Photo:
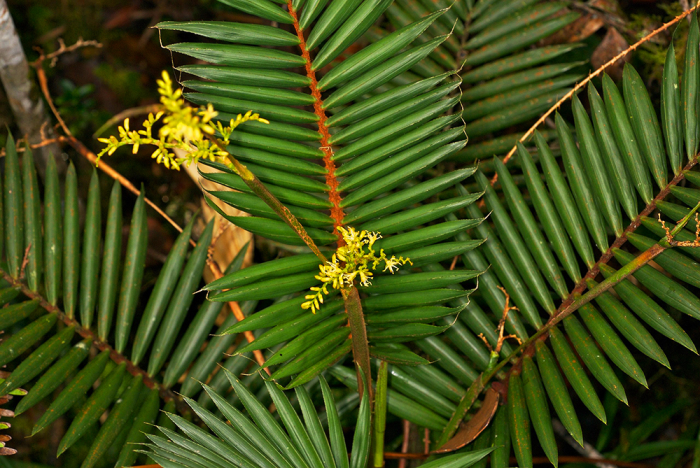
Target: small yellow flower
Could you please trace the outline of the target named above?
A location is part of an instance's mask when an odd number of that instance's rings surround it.
[[[322,282],[322,286],[309,288],[312,293],[305,296],[306,301],[301,305],[304,310],[310,309],[314,314],[323,302],[323,296],[328,294],[327,286],[330,284],[333,288],[338,290],[351,288],[358,277],[361,285],[365,287],[370,286],[373,275],[371,270],[375,270],[380,263],[384,261],[385,267],[383,271],[389,270],[392,274],[402,265],[412,262],[407,258],[393,256],[389,258],[382,249],[377,257],[372,245],[382,236],[377,232],[358,231],[351,227],[339,227],[338,229],[346,244],[337,250],[326,264],[319,265],[319,274],[314,277]]]
[[[129,126],[129,119],[125,119],[123,125],[118,128],[119,137],[101,138],[97,140],[107,145],[97,156],[97,164],[104,154],[111,155],[121,146],[131,146],[134,155],[142,145],[157,146],[151,157],[168,168],[179,170],[181,164],[191,165],[203,158],[221,162],[228,165],[228,153],[212,143],[206,137],[215,135],[217,131],[222,135],[222,143],[227,146],[231,134],[238,125],[248,121],[258,121],[269,125],[267,120],[260,118],[259,114],[249,111],[244,115],[240,114],[225,127],[219,121],[213,122],[218,114],[211,104],[197,108],[186,105],[180,89],[173,89],[173,82],[167,72],[163,71],[161,79],[157,80],[158,90],[163,111],[149,115],[142,130],[132,131]],[[160,121],[162,125],[158,132],[157,138],[153,136],[152,129],[153,125]],[[180,157],[175,155],[174,149],[182,150],[186,156]]]

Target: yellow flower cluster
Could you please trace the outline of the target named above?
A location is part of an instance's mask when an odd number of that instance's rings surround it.
[[[203,158],[215,161],[219,160],[228,165],[226,160],[227,152],[216,145],[211,138],[217,131],[221,136],[221,143],[227,146],[231,134],[237,126],[247,121],[257,121],[268,124],[267,120],[260,118],[259,114],[249,111],[244,115],[240,114],[225,127],[218,121],[212,122],[218,114],[210,104],[196,108],[187,105],[182,97],[182,89],[173,89],[173,82],[167,72],[163,71],[161,80],[157,81],[162,110],[155,114],[150,113],[141,130],[130,130],[129,119],[125,119],[124,124],[118,128],[119,136],[97,139],[107,145],[97,156],[97,162],[104,154],[111,155],[121,146],[132,146],[134,155],[143,144],[157,146],[151,157],[169,168],[178,170],[183,162],[188,165]],[[153,125],[159,121],[163,122],[155,138],[153,134]],[[184,150],[185,156],[176,156],[174,149]]]
[[[323,302],[323,296],[328,294],[328,285],[337,290],[348,289],[353,286],[355,279],[359,279],[361,286],[370,286],[373,275],[371,270],[375,270],[380,263],[384,262],[384,271],[388,270],[393,274],[402,265],[412,262],[407,258],[391,256],[387,257],[382,248],[378,257],[373,249],[373,244],[382,236],[377,232],[357,231],[352,227],[344,228],[339,226],[338,230],[342,235],[346,245],[339,248],[333,255],[331,260],[319,266],[320,274],[314,277],[322,282],[322,286],[310,288],[312,293],[304,297],[309,301],[302,303],[302,309],[310,309],[314,314]]]

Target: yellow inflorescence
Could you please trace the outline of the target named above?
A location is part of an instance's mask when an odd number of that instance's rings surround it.
[[[268,124],[267,120],[260,118],[259,114],[248,111],[245,115],[240,114],[225,127],[218,121],[212,121],[218,114],[210,104],[196,108],[187,105],[182,97],[182,89],[173,89],[173,82],[167,72],[163,71],[161,80],[157,81],[160,100],[163,110],[155,114],[149,114],[148,119],[144,122],[142,130],[130,130],[128,118],[118,130],[119,136],[97,139],[107,145],[97,156],[97,161],[105,154],[111,155],[121,146],[132,146],[135,154],[143,144],[157,146],[151,157],[169,168],[178,170],[183,162],[188,165],[203,158],[228,164],[226,157],[228,153],[221,149],[208,138],[218,132],[221,136],[221,143],[227,146],[231,134],[237,126],[247,121],[257,121]],[[153,125],[159,121],[163,123],[156,136],[153,135]],[[176,156],[174,149],[184,150],[185,156]]]
[[[361,286],[370,286],[373,275],[371,270],[375,270],[380,263],[384,262],[384,271],[388,270],[393,274],[402,265],[412,262],[407,258],[391,256],[387,257],[382,248],[378,257],[373,249],[373,244],[382,236],[377,232],[358,231],[351,227],[345,228],[339,226],[338,230],[342,235],[346,245],[339,248],[333,255],[331,260],[319,266],[320,274],[315,277],[322,282],[322,286],[310,288],[312,293],[304,297],[309,301],[302,303],[302,309],[310,309],[314,314],[323,302],[323,296],[329,294],[328,289],[329,285],[338,290],[351,288],[357,278]]]

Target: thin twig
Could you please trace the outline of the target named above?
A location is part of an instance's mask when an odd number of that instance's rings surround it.
[[[25,271],[29,261],[29,255],[31,248],[31,242],[26,248],[24,252],[23,259],[21,265],[19,276],[18,275],[19,280],[23,280],[25,276]]]
[[[676,241],[670,229],[666,225],[665,221],[661,217],[661,213],[658,214],[658,219],[661,224],[662,229],[665,231],[666,242],[673,247],[691,247],[695,248],[700,247],[700,222],[698,213],[695,214],[696,229],[695,238],[693,241]]]
[[[401,452],[399,455],[407,455],[409,443],[411,423],[407,420],[403,420],[403,439],[402,443]],[[396,458],[400,458],[399,464],[399,468],[406,468],[407,461],[408,457],[401,456]],[[387,453],[385,453],[385,460],[387,457]]]
[[[19,146],[20,140],[17,141],[17,145],[16,152],[21,153],[26,151],[28,146],[31,149],[35,149],[47,146],[58,143],[64,143],[69,142],[67,138],[63,136],[59,136],[54,138],[44,138],[38,143]],[[6,152],[5,148],[0,148],[0,158],[6,157]]]
[[[333,219],[333,231],[338,239],[338,248],[344,244],[344,239],[338,228],[343,226],[343,221],[345,214],[341,205],[342,198],[338,189],[339,181],[335,174],[336,165],[333,159],[333,150],[329,143],[331,135],[326,124],[327,115],[324,109],[321,91],[318,87],[316,73],[312,66],[312,62],[307,45],[306,38],[299,22],[292,0],[287,0],[287,7],[292,20],[293,26],[299,40],[299,48],[305,63],[306,74],[310,81],[309,88],[314,99],[314,111],[318,118],[317,126],[321,137],[320,148],[323,153],[323,163],[327,172],[325,180],[329,188],[328,193],[328,198],[331,203],[330,214]],[[367,386],[371,402],[373,402],[373,390],[369,348],[366,328],[362,306],[357,288],[353,286],[349,292],[343,291],[343,295],[352,345],[352,352],[356,367],[359,394],[362,398],[363,388],[360,372],[364,373],[364,379]]]
[[[48,60],[50,60],[50,67],[55,67],[58,57],[64,54],[72,52],[82,48],[91,47],[102,48],[102,44],[95,40],[89,40],[85,41],[80,36],[76,42],[70,46],[66,46],[64,40],[61,38],[58,39],[59,45],[59,49],[46,55],[41,48],[35,47],[35,48],[40,54],[36,61],[29,64],[36,68]]]

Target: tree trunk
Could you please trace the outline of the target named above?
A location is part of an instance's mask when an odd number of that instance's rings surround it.
[[[28,63],[8,7],[5,0],[0,0],[0,79],[3,85],[22,137],[27,136],[30,143],[35,144],[42,141],[42,125],[45,138],[51,138],[55,136],[40,96],[36,92],[32,93],[33,89]],[[59,172],[63,172],[66,166],[58,146],[54,144],[34,149],[37,170],[43,177],[46,166],[49,157],[56,157],[56,161]]]

